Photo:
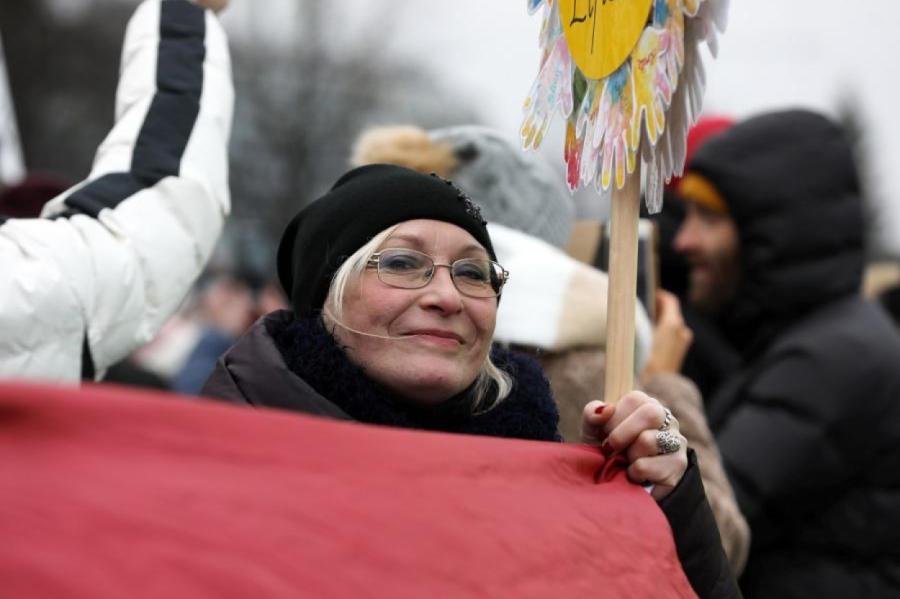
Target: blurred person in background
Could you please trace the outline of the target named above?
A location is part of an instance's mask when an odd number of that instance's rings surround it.
[[[188,354],[183,366],[175,375],[172,382],[172,389],[184,394],[197,394],[212,371],[218,357],[226,351],[247,328],[253,322],[254,308],[253,287],[243,278],[229,273],[207,274],[208,280],[199,285],[196,292],[198,300],[191,313],[200,328],[196,342]]]
[[[268,313],[288,307],[283,294],[275,281],[264,281],[250,273],[241,271],[231,272],[209,273],[195,291],[197,298],[196,303],[190,311],[190,317],[199,327],[196,341],[187,355],[183,365],[173,377],[171,388],[180,393],[196,395],[200,393],[205,382],[213,370],[217,360],[253,323],[256,319]]]
[[[584,404],[603,396],[605,367],[607,274],[564,253],[575,223],[574,203],[561,176],[537,154],[524,152],[498,132],[486,127],[467,125],[426,131],[414,126],[375,127],[361,133],[354,146],[351,164],[394,163],[422,172],[449,176],[482,207],[499,261],[515,274],[504,288],[494,338],[514,350],[528,353],[538,360],[546,373],[560,414],[559,431],[565,441],[580,442]],[[704,415],[701,396],[694,386],[678,373],[692,337],[682,319],[678,299],[662,291],[658,300],[658,320],[653,326],[639,303],[636,310],[636,363],[643,389],[668,407],[684,425],[681,430],[697,453],[703,481],[733,570],[740,573],[749,550],[749,529],[737,506]]]
[[[659,266],[660,286],[676,295],[680,301],[685,322],[693,334],[693,340],[684,357],[680,372],[698,386],[703,397],[709,397],[714,394],[719,384],[740,367],[740,357],[738,351],[725,339],[716,325],[702,312],[696,309],[687,301],[689,265],[684,255],[674,249],[674,240],[683,222],[685,214],[684,204],[678,200],[677,193],[680,177],[673,177],[664,190],[665,198],[661,212],[655,215],[646,215],[658,225],[659,239]],[[735,121],[727,116],[703,116],[689,131],[686,150],[686,163],[690,162],[691,158],[707,139],[733,125]]]
[[[183,354],[169,375],[172,389],[178,392],[193,395],[199,394],[204,383],[211,373],[218,358],[260,317],[273,311],[288,308],[272,267],[275,250],[274,243],[263,234],[259,220],[232,218],[226,227],[204,273],[194,287],[190,299],[179,313],[182,334],[193,333],[189,342],[182,346]],[[154,346],[142,351],[141,359],[147,363],[169,351],[179,349],[178,344],[181,340],[177,335],[170,340],[177,345],[169,348],[167,339],[154,340]]]
[[[0,331],[0,376],[75,382],[81,378],[100,379],[109,367],[152,338],[178,306],[210,255],[230,207],[227,174],[227,149],[234,105],[229,54],[225,34],[213,13],[184,0],[147,0],[138,7],[128,26],[124,43],[114,126],[98,150],[89,178],[57,196],[43,208],[43,218],[0,218]],[[225,2],[214,0],[209,5],[219,9]]]
[[[713,319],[726,339],[741,352],[742,365],[706,403],[708,415],[740,506],[751,527],[753,543],[741,584],[746,597],[884,597],[900,595],[900,443],[900,341],[883,309],[861,296],[863,261],[863,211],[858,176],[847,137],[840,127],[820,114],[793,109],[750,118],[709,139],[695,153],[677,190],[685,203],[686,216],[674,243],[690,264],[688,301]]]

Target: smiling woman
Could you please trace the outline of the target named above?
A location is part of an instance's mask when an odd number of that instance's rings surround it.
[[[287,227],[279,249],[278,268],[281,281],[290,296],[294,313],[275,313],[264,321],[262,341],[278,362],[277,374],[262,374],[271,363],[244,352],[249,342],[240,343],[220,361],[220,368],[207,384],[206,394],[261,405],[277,404],[308,412],[305,400],[272,387],[281,374],[287,383],[308,383],[326,402],[321,413],[375,423],[558,441],[558,414],[540,368],[529,359],[492,346],[498,302],[508,274],[497,261],[480,208],[447,180],[388,165],[374,165],[350,171],[322,198],[299,213]],[[233,383],[237,372],[265,384]],[[254,363],[245,370],[238,366],[245,355]],[[509,371],[517,374],[516,394]]]
[[[544,441],[559,441],[558,413],[547,381],[535,360],[492,344],[497,312],[508,273],[499,265],[480,209],[451,182],[396,166],[376,164],[353,169],[338,180],[328,193],[299,212],[287,226],[278,251],[278,272],[294,311],[270,313],[221,358],[203,393],[234,402],[273,407],[372,424]],[[677,420],[655,400],[642,393],[630,392],[615,405],[587,402],[583,418],[584,440],[598,447],[610,462],[625,465],[631,481],[652,485],[651,494],[668,516],[684,563],[703,565],[686,573],[701,596],[732,596],[735,589],[696,467],[689,457]]]

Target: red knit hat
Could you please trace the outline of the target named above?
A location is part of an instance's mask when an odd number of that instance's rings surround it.
[[[694,154],[699,147],[710,137],[728,128],[734,124],[735,120],[729,117],[721,116],[706,116],[700,118],[696,124],[688,131],[685,160],[685,168],[689,165]],[[667,191],[675,191],[682,177],[673,177],[671,181],[666,185]]]

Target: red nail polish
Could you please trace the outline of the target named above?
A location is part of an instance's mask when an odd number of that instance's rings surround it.
[[[608,440],[605,440],[600,446],[600,450],[604,457],[609,458],[615,451],[611,446]]]
[[[601,405],[595,409],[594,412],[597,416],[598,415],[602,414],[605,409],[608,406],[604,405]]]

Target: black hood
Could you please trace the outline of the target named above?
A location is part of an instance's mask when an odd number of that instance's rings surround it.
[[[729,338],[746,353],[762,349],[783,326],[838,298],[859,292],[864,261],[863,212],[858,176],[849,140],[838,125],[818,114],[798,109],[761,115],[745,121],[708,140],[696,153],[687,170],[703,175],[721,192],[739,231],[742,267],[741,281],[734,302],[724,310],[722,324]]]

